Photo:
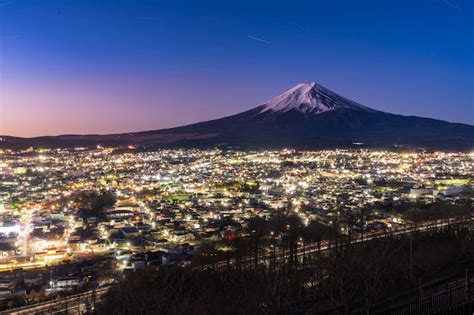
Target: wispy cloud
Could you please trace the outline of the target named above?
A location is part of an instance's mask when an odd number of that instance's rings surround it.
[[[249,35],[247,37],[250,39],[254,40],[267,44],[271,44],[273,43],[269,41],[264,39]]]
[[[452,0],[443,0],[444,3],[458,10],[458,11],[462,11],[462,8]]]
[[[14,4],[11,2],[0,2],[0,6],[5,6]]]

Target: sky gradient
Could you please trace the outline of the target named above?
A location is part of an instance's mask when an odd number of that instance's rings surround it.
[[[435,118],[455,122],[474,124],[474,100],[473,0],[420,0],[352,1],[332,0],[310,1],[178,1],[98,1],[0,0],[0,135],[32,136],[77,133],[110,133],[158,129],[222,117],[252,108],[278,95],[300,82],[315,81],[344,96],[367,106],[394,113]]]

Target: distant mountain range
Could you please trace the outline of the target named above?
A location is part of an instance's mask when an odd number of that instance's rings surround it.
[[[244,112],[223,118],[174,128],[151,131],[105,135],[65,135],[50,137],[25,138],[1,136],[0,147],[7,148],[42,147],[63,147],[107,145],[134,145],[151,148],[170,147],[204,147],[220,145],[238,146],[244,148],[278,148],[287,147],[303,149],[341,148],[360,147],[385,148],[418,148],[465,151],[474,149],[474,126],[470,125],[412,116],[404,116],[376,110],[357,103],[335,93],[319,84],[311,82],[299,84],[264,104]]]

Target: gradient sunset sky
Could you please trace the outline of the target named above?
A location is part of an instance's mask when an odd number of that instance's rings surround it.
[[[474,92],[473,0],[402,0],[344,1],[340,0],[290,1],[178,1],[95,1],[0,0],[0,135],[34,136],[73,133],[109,133],[158,129],[222,117],[252,108],[276,96],[300,82],[315,81],[346,97],[373,108],[399,114],[429,117],[455,122],[474,124]]]

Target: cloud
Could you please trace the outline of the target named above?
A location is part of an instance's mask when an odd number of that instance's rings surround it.
[[[264,39],[249,35],[247,37],[253,40],[254,40],[265,43],[266,44],[271,44],[273,43],[269,41]]]
[[[5,6],[14,4],[11,2],[0,2],[0,6]]]

